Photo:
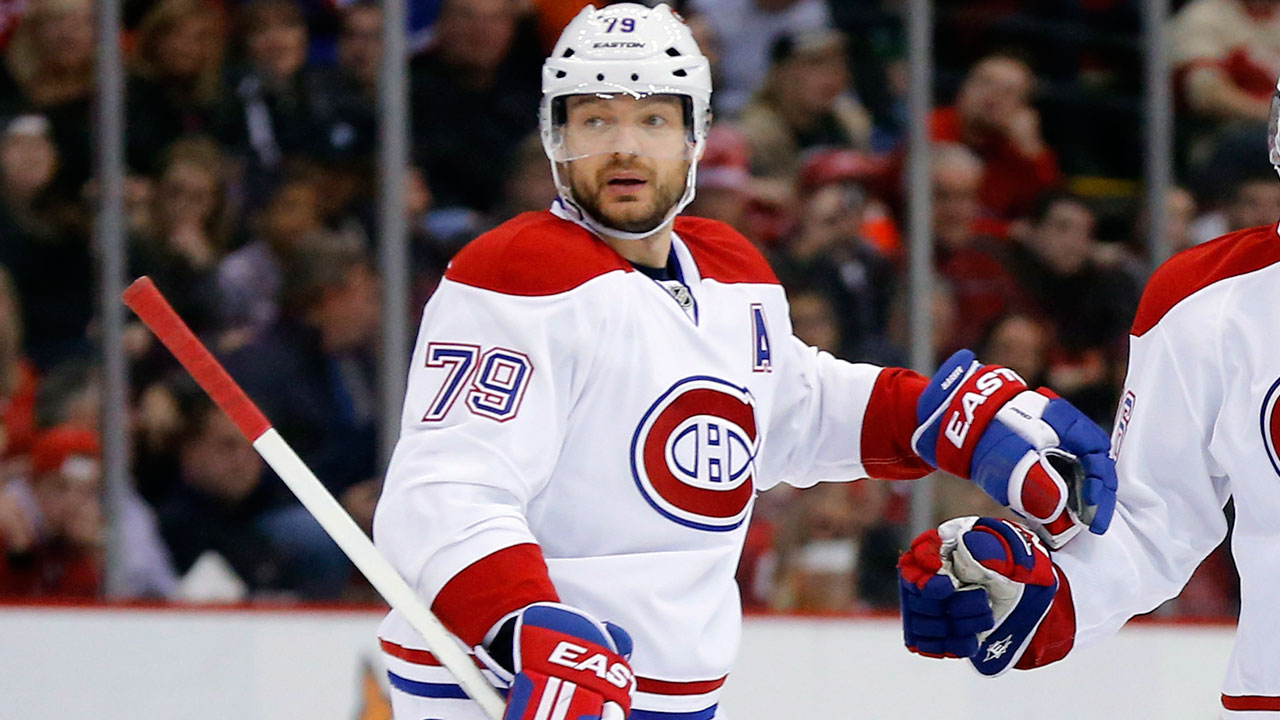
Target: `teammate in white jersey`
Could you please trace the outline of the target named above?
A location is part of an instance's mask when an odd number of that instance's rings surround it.
[[[1063,539],[1084,524],[1099,533],[1108,523],[1115,491],[1105,435],[1064,402],[1032,391],[1010,370],[980,365],[962,353],[931,381],[910,371],[846,363],[804,345],[791,334],[786,297],[766,262],[744,237],[722,223],[676,216],[693,197],[696,169],[710,122],[710,68],[684,24],[665,6],[618,4],[599,11],[589,7],[568,26],[543,70],[542,135],[561,196],[551,211],[521,215],[471,243],[454,260],[424,313],[409,379],[401,432],[374,521],[376,543],[508,697],[507,717],[549,720],[628,716],[637,720],[703,720],[715,717],[718,695],[737,649],[741,611],[734,574],[756,492],[784,481],[802,487],[824,480],[917,478],[937,466],[974,479],[1003,501],[1042,523],[1046,537]],[[474,720],[483,717],[394,611],[380,628],[399,720]]]
[[[1179,593],[1202,560],[1223,541],[1228,528],[1223,509],[1229,498],[1236,499],[1232,550],[1240,574],[1241,606],[1236,642],[1222,687],[1222,718],[1280,718],[1280,496],[1280,229],[1274,224],[1235,232],[1176,255],[1156,272],[1147,286],[1131,331],[1128,373],[1111,440],[1121,482],[1114,522],[1104,536],[1081,536],[1054,553],[1001,540],[1013,537],[1007,524],[971,518],[954,520],[918,539],[902,563],[905,606],[931,593],[932,607],[903,608],[909,646],[919,633],[936,642],[958,644],[975,634],[954,619],[974,615],[972,607],[954,613],[951,606],[969,605],[971,586],[988,593],[996,619],[1021,611],[1032,628],[1028,644],[1001,643],[1012,635],[984,629],[976,634],[984,651],[966,654],[980,671],[994,674],[1011,663],[1024,670],[1055,662],[1074,648],[1110,636],[1132,616],[1151,610]],[[1270,162],[1280,171],[1280,84],[1272,105],[1269,135]],[[1003,667],[993,668],[991,653],[1005,653]],[[1047,581],[1056,574],[1061,581],[1053,594]]]

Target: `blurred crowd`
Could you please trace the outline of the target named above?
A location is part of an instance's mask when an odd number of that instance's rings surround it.
[[[379,490],[377,379],[379,322],[375,163],[382,10],[375,0],[125,0],[128,272],[150,275],[356,520],[368,529]],[[1142,64],[1138,0],[940,0],[937,4],[935,107],[929,117],[935,268],[933,349],[939,360],[961,346],[1057,391],[1109,428],[1125,368],[1128,328],[1149,269],[1141,208]],[[904,272],[907,61],[901,0],[676,0],[714,66],[716,122],[699,169],[693,214],[729,221],[767,254],[788,291],[797,335],[846,360],[906,365],[909,305]],[[102,598],[104,535],[101,499],[99,331],[93,235],[94,11],[93,0],[0,0],[0,590],[0,597]],[[372,596],[344,558],[224,417],[139,325],[129,325],[131,486],[118,518],[125,597],[224,601],[365,600]],[[421,308],[453,254],[470,239],[518,213],[546,209],[556,192],[536,131],[540,63],[582,0],[409,0],[411,153],[403,210],[411,235],[411,307]],[[1192,0],[1177,4],[1169,33],[1177,114],[1176,186],[1165,200],[1169,240],[1175,250],[1280,217],[1280,187],[1267,160],[1264,127],[1280,59],[1280,0]],[[868,481],[762,494],[738,575],[746,608],[823,612],[896,608],[895,560],[906,541],[909,484]],[[1165,613],[1230,616],[1235,612],[1234,571],[1218,552]],[[1000,511],[973,485],[941,476],[934,487],[936,518]]]

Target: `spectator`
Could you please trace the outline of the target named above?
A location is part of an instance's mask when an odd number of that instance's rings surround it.
[[[1190,113],[1190,158],[1192,167],[1201,167],[1219,143],[1264,142],[1270,101],[1280,69],[1280,3],[1276,0],[1191,0],[1175,14],[1169,23],[1169,51],[1179,98]]]
[[[124,487],[118,523],[121,530],[123,566],[121,593],[127,597],[169,597],[177,583],[159,533],[153,509],[140,497],[133,485]],[[35,403],[35,416],[37,429],[75,429],[98,432],[102,413],[102,381],[98,366],[90,360],[79,358],[66,361],[53,368],[40,380]]]
[[[275,319],[278,308],[278,295],[282,279],[282,267],[302,242],[322,229],[319,191],[314,181],[300,175],[288,179],[277,188],[264,208],[256,214],[253,225],[256,237],[252,242],[226,256],[217,271],[225,326],[231,329],[255,332],[267,326]]]
[[[293,0],[253,0],[239,10],[239,23],[245,42],[245,64],[237,73],[233,91],[225,101],[221,113],[221,140],[233,154],[246,162],[245,197],[251,203],[280,177],[285,160],[309,152],[322,129],[317,106],[328,101],[329,88],[324,85],[324,75],[307,71],[308,31],[302,8]]]
[[[822,292],[811,288],[794,288],[787,291],[790,308],[793,333],[803,342],[816,348],[842,358],[849,357],[843,350],[843,341],[840,322],[833,304],[829,296]]]
[[[1111,422],[1114,406],[1111,367],[1136,312],[1138,289],[1129,274],[1096,261],[1095,213],[1083,199],[1066,193],[1055,193],[1042,198],[1033,217],[1027,241],[1009,248],[1005,262],[1011,276],[1016,278],[1036,315],[1046,320],[1054,331],[1056,341],[1048,376],[1049,384],[1100,423]]]
[[[53,231],[41,202],[54,179],[59,160],[57,149],[51,140],[49,123],[43,115],[27,114],[9,119],[4,126],[3,138],[0,138],[0,236],[5,239],[0,245],[0,261],[12,269],[19,268],[22,248],[37,236],[49,236]]]
[[[524,57],[524,49],[536,49],[536,43],[518,36],[522,21],[512,0],[444,0],[432,47],[412,61],[412,105],[416,157],[420,157],[438,206],[460,206],[487,213],[501,201],[502,178],[507,174],[515,147],[537,124],[540,57]]]
[[[496,224],[524,212],[535,212],[545,210],[558,198],[558,192],[542,144],[540,133],[530,133],[524,137],[515,149],[511,165],[504,182],[504,198],[492,220]]]
[[[280,490],[264,481],[264,465],[252,447],[226,415],[193,383],[183,380],[175,389],[182,420],[176,442],[179,456],[180,480],[174,493],[159,508],[161,530],[179,573],[185,574],[207,553],[216,553],[224,558],[252,595],[283,593],[309,600],[334,599],[340,595],[350,575],[350,565],[335,544],[302,506],[284,499]]]
[[[100,449],[96,431],[64,426],[47,431],[37,439],[32,452],[32,475],[30,481],[10,480],[0,495],[0,597],[53,597],[91,599],[99,596],[101,581],[102,522],[99,501],[101,473],[98,457]]]
[[[1037,196],[1058,184],[1060,173],[1055,153],[1046,145],[1041,135],[1039,115],[1030,102],[1035,80],[1032,70],[1020,57],[1004,54],[991,54],[975,64],[961,85],[954,106],[935,109],[930,116],[930,134],[933,141],[962,143],[976,152],[985,165],[979,198],[984,214],[994,219],[1008,221],[1026,217],[1033,210]]]
[[[799,229],[783,243],[774,259],[775,270],[784,283],[805,283],[827,294],[841,320],[841,333],[845,341],[840,353],[848,357],[861,357],[865,348],[882,346],[893,287],[893,268],[860,234],[866,195],[861,186],[853,182],[832,182],[815,188],[804,198]]]
[[[935,144],[933,163],[933,229],[936,247],[938,274],[949,282],[953,291],[957,314],[952,329],[950,349],[975,346],[993,320],[1016,306],[1020,296],[1018,286],[998,257],[1002,242],[981,231],[979,202],[984,168],[980,159],[966,146],[956,143]]]
[[[1019,373],[1031,387],[1044,385],[1047,368],[1048,353],[1051,331],[1040,322],[1027,315],[1016,313],[1011,313],[997,319],[991,324],[982,342],[976,347],[986,362],[1007,367]]]
[[[833,29],[811,33],[781,36],[773,45],[769,72],[755,99],[742,110],[741,125],[751,144],[750,156],[753,174],[768,177],[793,177],[799,172],[804,151],[819,148],[865,148],[869,143],[871,128],[869,116],[852,96],[843,36]]]
[[[8,271],[0,269],[0,459],[11,459],[25,456],[30,450],[36,435],[35,409],[38,381],[34,367],[25,355],[23,344],[23,329],[18,297]],[[8,473],[0,473],[0,477],[5,477]]]
[[[149,175],[160,171],[166,149],[182,135],[212,132],[222,93],[224,42],[225,32],[219,12],[205,0],[160,0],[144,16],[137,31],[132,51],[132,71],[128,87],[128,101],[126,105],[127,161],[135,171]]]
[[[930,299],[930,334],[929,341],[934,363],[939,363],[951,354],[956,346],[954,338],[959,314],[954,292],[948,278],[935,276]],[[889,344],[875,362],[885,366],[906,366],[911,362],[907,351],[912,347],[912,327],[910,322],[913,299],[906,293],[898,293],[894,295],[889,317],[888,330]]]
[[[342,73],[365,98],[372,103],[377,98],[382,50],[382,31],[383,15],[381,7],[372,0],[358,0],[340,8],[340,32],[338,44],[338,65]]]
[[[901,259],[901,237],[890,207],[876,193],[890,167],[890,158],[858,150],[835,149],[808,153],[800,172],[799,183],[800,188],[813,188],[832,183],[843,182],[852,182],[865,187],[868,191],[859,232],[882,256],[895,261]]]
[[[94,284],[93,263],[86,237],[64,223],[59,212],[62,201],[54,197],[52,188],[61,157],[52,141],[50,125],[42,115],[20,115],[6,123],[0,145],[0,239],[0,261],[9,271],[17,289],[29,358],[43,370],[62,360],[91,350],[86,334],[94,309]]]
[[[358,235],[364,243],[376,233],[376,210],[372,191],[375,187],[374,164],[378,133],[378,81],[382,50],[381,39],[382,9],[375,3],[362,0],[341,8],[337,68],[325,75],[323,84],[329,91],[317,98],[316,113],[317,131],[307,151],[314,167],[321,197],[321,213],[326,226],[331,230]]]
[[[225,358],[227,367],[335,496],[347,501],[363,498],[368,485],[357,489],[377,473],[375,359],[373,352],[379,329],[378,283],[362,247],[346,239],[323,235],[310,239],[289,258],[282,278],[280,316],[248,345]]]
[[[0,77],[0,108],[10,112],[36,110],[49,118],[51,137],[62,158],[56,185],[59,193],[68,198],[78,197],[80,190],[91,174],[91,126],[94,80],[95,27],[92,0],[31,0],[27,13],[7,48],[6,59],[7,77]]]
[[[723,41],[719,47],[719,65],[712,70],[721,81],[716,87],[715,111],[726,117],[736,117],[750,101],[752,95],[763,85],[770,63],[770,51],[776,41],[785,35],[831,28],[831,17],[827,4],[821,0],[691,0],[689,5],[692,12],[705,19],[715,37]]]
[[[412,322],[415,326],[420,320],[420,313],[442,277],[452,256],[460,246],[438,237],[431,231],[429,220],[434,200],[424,174],[419,168],[410,166],[406,171],[405,190],[405,214],[409,232],[411,272],[411,289],[410,306],[415,312]]]
[[[1242,179],[1234,185],[1225,214],[1227,224],[1226,231],[1231,232],[1248,228],[1276,224],[1276,218],[1280,216],[1280,187],[1273,173],[1260,173]]]
[[[775,608],[802,611],[848,611],[873,608],[888,609],[898,605],[895,571],[899,540],[897,531],[883,523],[883,514],[888,502],[888,488],[883,481],[863,480],[849,485],[821,484],[797,493],[779,531],[775,546],[777,557]]]
[[[750,194],[749,188],[752,181],[749,164],[750,148],[746,138],[738,129],[724,124],[714,124],[708,134],[703,156],[698,165],[697,192],[686,212],[690,215],[723,221],[754,241],[758,240],[748,218]]]
[[[1280,186],[1276,183],[1274,171],[1259,168],[1232,181],[1226,188],[1219,208],[1206,213],[1195,221],[1191,232],[1198,242],[1203,242],[1231,232],[1247,228],[1274,224],[1276,216],[1268,213],[1280,213]]]
[[[200,334],[217,329],[221,320],[218,302],[218,265],[224,255],[228,233],[225,194],[222,181],[223,160],[218,146],[211,139],[194,137],[180,140],[170,147],[153,199],[150,226],[145,235],[134,238],[131,260],[135,275],[149,275],[191,327]]]

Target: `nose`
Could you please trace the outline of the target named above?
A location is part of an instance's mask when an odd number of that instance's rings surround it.
[[[637,156],[641,154],[641,143],[639,133],[637,129],[630,125],[625,123],[621,123],[616,126],[613,141],[614,148],[613,154],[626,154]]]

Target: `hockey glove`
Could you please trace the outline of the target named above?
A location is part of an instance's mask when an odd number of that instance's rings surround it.
[[[994,625],[994,617],[985,592],[979,587],[960,589],[958,581],[942,572],[941,540],[937,530],[931,530],[917,537],[898,563],[901,607],[905,644],[910,651],[925,656],[939,658],[969,658],[977,652],[979,633],[989,631]]]
[[[1084,526],[1099,535],[1106,531],[1114,511],[1117,482],[1114,463],[1108,456],[1108,435],[1069,403],[1046,389],[1032,391],[1012,369],[978,363],[971,351],[961,349],[944,363],[921,395],[917,408],[918,426],[912,438],[913,450],[932,466],[979,484],[991,497],[1024,517],[1049,548],[1059,549]]]
[[[629,715],[635,680],[628,662],[632,647],[631,638],[625,630],[611,623],[602,623],[579,610],[564,605],[543,602],[528,606],[515,616],[510,648],[510,670],[493,660],[493,656],[506,654],[494,648],[490,653],[478,653],[490,668],[511,683],[504,720],[620,720]]]
[[[904,638],[909,649],[920,654],[946,657],[967,656],[980,673],[990,676],[1000,675],[1011,666],[1033,667],[1058,660],[1070,649],[1074,635],[1074,615],[1068,591],[1063,593],[1057,613],[1050,615],[1060,588],[1059,575],[1047,551],[1032,533],[1014,523],[990,518],[964,517],[945,522],[936,530],[920,535],[900,561],[900,584],[903,589]],[[943,603],[926,602],[930,592],[944,595]],[[924,649],[938,647],[940,641],[947,653],[930,653]],[[984,615],[971,606],[977,602],[988,612]],[[1027,654],[1028,663],[1018,663]]]

